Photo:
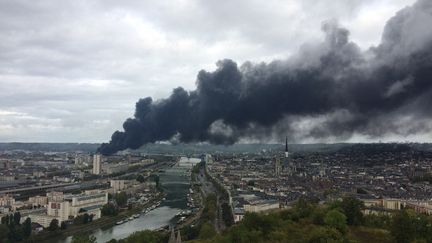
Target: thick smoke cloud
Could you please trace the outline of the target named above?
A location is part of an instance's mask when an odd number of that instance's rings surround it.
[[[304,137],[320,138],[329,136],[347,138],[356,133],[371,136],[378,136],[388,133],[405,133],[422,131],[430,128],[424,121],[432,116],[428,108],[432,98],[432,31],[428,26],[432,21],[432,2],[428,0],[420,0],[412,6],[399,11],[387,24],[384,30],[381,44],[364,52],[354,43],[349,40],[349,31],[339,26],[336,21],[327,21],[321,26],[326,38],[323,43],[305,46],[294,56],[288,60],[257,64],[245,63],[239,67],[236,63],[228,59],[217,62],[217,68],[214,72],[200,71],[196,83],[197,88],[193,91],[187,91],[180,87],[175,89],[169,98],[154,101],[149,97],[137,101],[134,118],[127,119],[123,125],[124,131],[116,131],[112,136],[110,143],[102,145],[98,151],[108,155],[127,148],[137,149],[144,144],[158,141],[175,140],[182,142],[200,142],[204,141],[219,144],[232,144],[242,138],[249,137],[284,136],[288,134],[293,140]],[[404,121],[417,121],[406,128]],[[299,129],[299,124],[307,123],[306,128]]]

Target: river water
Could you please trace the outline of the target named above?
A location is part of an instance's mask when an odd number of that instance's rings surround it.
[[[174,223],[173,217],[179,212],[187,208],[187,195],[189,188],[189,177],[187,173],[188,167],[182,167],[176,166],[168,169],[164,172],[159,173],[160,178],[160,182],[166,194],[166,200],[161,203],[160,207],[159,207],[144,215],[142,215],[138,218],[120,225],[116,225],[112,227],[99,229],[92,232],[91,234],[96,237],[98,243],[104,243],[112,239],[121,239],[125,238],[134,232],[147,229],[152,230],[168,225],[173,225]],[[71,243],[72,236],[67,238],[56,242],[58,243]]]

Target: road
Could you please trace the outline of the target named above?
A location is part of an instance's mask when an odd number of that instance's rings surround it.
[[[69,186],[73,185],[77,185],[80,183],[63,183],[59,184],[54,184],[39,186],[35,186],[18,188],[3,190],[0,191],[0,194],[8,194],[15,193],[32,191],[37,190],[44,190],[54,188]]]
[[[219,233],[225,229],[226,227],[224,222],[222,219],[222,213],[221,206],[224,201],[222,201],[222,198],[220,193],[206,175],[205,170],[202,166],[200,170],[198,178],[200,183],[201,183],[201,189],[204,195],[204,199],[207,195],[211,194],[215,194],[217,199],[216,204],[217,202],[217,217],[216,217],[214,222],[213,223],[215,230]]]

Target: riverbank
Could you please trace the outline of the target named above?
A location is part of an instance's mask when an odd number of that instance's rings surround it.
[[[118,225],[115,223],[138,213],[145,207],[152,204],[146,204],[145,206],[126,211],[114,217],[102,218],[95,221],[89,224],[84,225],[72,226],[66,230],[57,232],[53,234],[49,232],[43,236],[39,236],[37,240],[31,242],[69,243],[70,243],[73,235],[88,234],[95,237],[98,243],[104,243],[114,239],[118,240],[126,238],[135,232],[146,230],[157,230],[168,226],[174,226],[178,223],[178,219],[177,215],[188,209],[188,193],[191,187],[189,175],[185,176],[189,168],[181,166],[174,166],[158,173],[165,200],[162,201],[161,205],[153,210],[134,219]],[[161,194],[159,198],[163,198]]]
[[[84,234],[92,232],[99,229],[107,228],[115,226],[117,221],[123,220],[135,214],[140,213],[144,209],[149,207],[162,200],[165,195],[164,193],[159,193],[157,196],[148,202],[142,205],[137,205],[131,209],[119,212],[117,216],[104,216],[97,220],[90,222],[86,224],[78,225],[68,225],[68,228],[64,230],[60,230],[53,232],[43,232],[37,235],[33,238],[35,242],[56,242],[79,233],[80,234]]]

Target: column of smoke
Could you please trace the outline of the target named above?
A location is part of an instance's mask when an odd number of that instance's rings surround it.
[[[243,138],[257,139],[289,134],[292,140],[308,138],[323,138],[332,137],[346,139],[357,133],[373,137],[388,134],[408,134],[429,130],[429,119],[431,115],[428,105],[432,97],[432,29],[428,28],[432,20],[432,0],[419,0],[417,3],[400,11],[386,23],[382,38],[381,44],[366,51],[361,51],[357,45],[349,40],[349,31],[341,27],[334,21],[327,21],[321,26],[326,39],[321,43],[302,48],[298,54],[287,60],[256,64],[247,62],[240,66],[228,59],[217,62],[217,70],[213,72],[200,71],[197,77],[196,90],[187,91],[180,87],[173,90],[172,94],[167,98],[154,101],[149,97],[141,99],[137,102],[134,117],[126,120],[123,125],[124,131],[117,131],[113,134],[110,142],[101,146],[98,151],[108,155],[127,148],[135,149],[145,144],[160,141],[175,140],[181,142],[208,142],[218,144],[232,144]]]

